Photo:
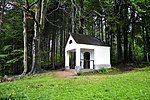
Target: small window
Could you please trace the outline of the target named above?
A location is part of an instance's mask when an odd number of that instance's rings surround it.
[[[72,40],[70,40],[69,43],[70,45],[72,42]]]

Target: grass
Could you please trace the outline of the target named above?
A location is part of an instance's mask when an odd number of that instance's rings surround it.
[[[0,83],[0,100],[10,99],[19,100],[23,99],[24,100],[150,100],[150,68],[147,68],[143,69],[137,69],[133,71],[121,74],[112,75],[104,74],[106,75],[101,75],[79,76],[67,78],[58,78],[55,76],[51,74],[45,74],[30,76],[23,79],[14,81],[12,82]]]
[[[79,77],[80,76],[93,75],[106,74],[115,74],[120,73],[119,69],[118,69],[114,67],[110,68],[100,68],[100,69],[87,72],[81,72],[77,73]]]

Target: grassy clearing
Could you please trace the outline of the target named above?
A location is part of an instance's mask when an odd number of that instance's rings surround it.
[[[110,74],[108,75],[113,74],[122,73],[119,71],[120,70],[114,67],[112,68],[103,68],[96,70],[88,72],[81,72],[77,73],[79,77],[80,76],[93,75],[106,74]]]
[[[66,78],[58,78],[50,74],[35,75],[34,77],[26,77],[25,79],[13,81],[14,82],[1,83],[0,86],[0,99],[10,99],[8,98],[14,99],[35,100],[39,99],[40,100],[150,100],[150,68],[145,68],[147,69],[140,70],[138,69],[131,72],[123,73],[124,74],[108,75],[81,76]]]

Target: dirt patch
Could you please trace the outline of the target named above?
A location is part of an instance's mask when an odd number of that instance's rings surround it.
[[[60,78],[62,78],[74,76],[78,74],[73,70],[66,70],[62,71],[56,71],[52,72],[53,74]]]

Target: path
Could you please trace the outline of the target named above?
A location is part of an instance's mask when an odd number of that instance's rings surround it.
[[[55,73],[53,74],[60,78],[62,78],[74,76],[78,74],[73,70],[65,70],[63,71],[56,71],[52,72]]]

